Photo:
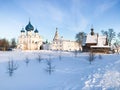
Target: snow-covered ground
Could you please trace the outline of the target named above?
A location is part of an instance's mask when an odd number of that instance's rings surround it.
[[[87,61],[88,54],[86,53],[81,53],[75,57],[74,53],[70,52],[50,51],[11,51],[9,52],[0,52],[0,90],[120,90],[120,55],[114,54],[102,55],[102,56],[101,60],[97,54],[96,57],[95,62],[94,60],[90,66],[88,59]],[[9,66],[8,62],[13,60],[13,67],[17,67],[17,69],[13,71],[13,72],[12,76],[9,75],[8,66]],[[51,63],[52,70],[51,75],[48,71],[48,62],[50,59]],[[38,62],[38,55],[42,60],[43,61]],[[28,65],[27,63],[28,60]]]

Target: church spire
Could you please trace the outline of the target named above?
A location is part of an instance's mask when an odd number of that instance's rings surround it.
[[[58,32],[58,28],[56,28],[56,30],[55,35],[53,40],[58,40],[59,38]]]

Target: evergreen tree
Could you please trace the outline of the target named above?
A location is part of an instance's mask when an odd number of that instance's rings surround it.
[[[87,58],[91,65],[91,61],[92,63],[96,58],[95,53],[94,55],[93,51],[90,51],[88,55],[88,58]]]
[[[16,46],[16,42],[15,38],[12,38],[11,41],[11,48],[15,48]]]
[[[79,49],[80,51],[80,46],[81,46],[83,41],[85,37],[85,33],[84,32],[81,32],[77,33],[75,37],[77,43],[78,41],[79,45]]]

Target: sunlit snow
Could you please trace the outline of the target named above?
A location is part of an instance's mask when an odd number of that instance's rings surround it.
[[[120,55],[116,54],[101,54],[101,58],[99,58],[99,54],[94,55],[96,58],[90,65],[88,59],[87,61],[88,53],[80,53],[75,56],[74,52],[53,51],[14,51],[2,52],[1,50],[0,55],[0,90],[120,90]],[[17,69],[13,71],[12,76],[9,75],[8,68],[9,66],[8,61],[12,61],[15,63],[13,64],[17,66]],[[48,65],[47,61],[51,60],[51,66],[53,70],[52,69],[51,73],[45,69],[48,69]],[[40,54],[40,57],[41,61],[38,61],[38,57]],[[29,60],[28,65],[26,62],[27,58]]]

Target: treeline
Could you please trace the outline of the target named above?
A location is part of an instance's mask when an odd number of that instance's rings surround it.
[[[4,51],[11,50],[14,48],[16,48],[16,42],[15,38],[12,38],[10,41],[4,38],[2,39],[0,39],[0,51]]]

